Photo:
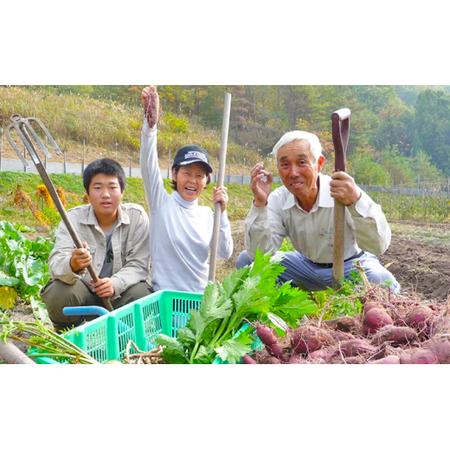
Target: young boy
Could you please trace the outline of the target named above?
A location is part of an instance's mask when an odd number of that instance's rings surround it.
[[[208,260],[210,243],[212,238],[214,216],[211,208],[198,205],[198,199],[210,180],[211,168],[206,150],[195,145],[185,146],[178,150],[172,166],[172,185],[175,191],[170,195],[165,191],[158,163],[157,146],[157,124],[159,117],[159,101],[155,86],[150,86],[142,90],[142,100],[145,111],[153,111],[152,128],[145,118],[141,135],[140,164],[151,215],[152,233],[150,241],[150,252],[152,260],[152,283],[155,290],[163,289],[196,292],[203,292],[208,280],[209,264]],[[213,203],[220,203],[222,212],[221,217],[218,256],[222,258],[229,258],[233,251],[233,245],[230,225],[226,211],[228,201],[227,188],[215,188],[213,195]]]
[[[59,224],[56,234],[56,242],[49,258],[49,264],[52,280],[43,290],[41,294],[48,310],[49,316],[57,330],[80,324],[83,318],[78,316],[65,316],[62,311],[65,306],[103,305],[102,298],[109,298],[115,309],[151,293],[151,288],[147,282],[149,262],[148,248],[149,242],[149,223],[147,214],[141,206],[133,203],[121,203],[125,187],[125,174],[123,168],[116,161],[104,158],[90,163],[86,168],[83,175],[83,182],[90,204],[73,208],[67,213],[85,248],[76,249],[63,221]],[[99,279],[97,283],[93,282],[87,268],[91,262],[97,272]]]

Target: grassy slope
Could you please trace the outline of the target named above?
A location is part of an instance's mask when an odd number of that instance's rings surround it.
[[[0,126],[6,127],[9,123],[9,117],[14,113],[24,116],[38,117],[43,122],[59,144],[67,153],[67,162],[81,162],[83,153],[83,141],[86,141],[86,161],[108,156],[119,160],[123,165],[128,166],[130,156],[136,165],[138,158],[142,112],[141,108],[128,106],[108,100],[100,100],[81,95],[69,94],[60,95],[43,90],[32,90],[21,87],[0,87]],[[169,112],[163,112],[159,126],[158,141],[158,149],[162,159],[162,167],[167,167],[166,163],[169,155],[169,148],[173,152],[178,148],[189,143],[194,143],[205,147],[210,153],[213,166],[216,170],[221,140],[220,130],[207,129],[187,117],[175,115]],[[248,149],[234,143],[230,139],[228,144],[227,159],[232,174],[246,173],[248,169],[242,170],[243,161],[249,166],[259,161],[260,157],[256,150]],[[16,157],[5,141],[4,157]],[[62,161],[57,156],[54,161]]]
[[[38,175],[19,172],[0,172],[0,220],[6,220],[31,226],[36,226],[36,220],[28,208],[17,207],[14,203],[14,194],[18,186],[30,196],[37,207],[41,209],[53,225],[59,222],[59,215],[45,207],[45,202],[37,195],[37,186],[43,183]],[[65,189],[69,203],[67,209],[83,202],[84,191],[81,176],[70,174],[52,174],[50,176],[55,186]],[[251,203],[251,194],[247,185],[229,185],[229,192],[230,197],[229,210],[230,220],[238,220],[244,218]],[[147,210],[147,205],[145,197],[142,179],[138,178],[128,178],[124,198],[124,202],[134,202],[140,204]],[[209,185],[201,198],[201,204],[212,206],[211,198],[213,186]],[[167,189],[170,189],[168,180],[165,180]]]

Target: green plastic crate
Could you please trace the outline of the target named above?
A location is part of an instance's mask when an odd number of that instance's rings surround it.
[[[148,351],[155,347],[155,338],[160,334],[176,337],[177,330],[185,326],[190,315],[191,310],[199,308],[203,294],[164,290],[152,294],[122,307],[105,315],[79,326],[65,333],[64,337],[82,349],[99,362],[104,362],[110,360],[120,360],[124,357],[127,343],[131,340],[143,351]],[[36,357],[36,362],[43,364],[59,363],[50,357]]]

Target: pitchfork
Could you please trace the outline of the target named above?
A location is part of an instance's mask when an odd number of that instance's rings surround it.
[[[30,166],[16,143],[13,139],[11,133],[15,131],[32,160],[48,191],[55,205],[71,236],[74,243],[77,248],[83,248],[82,242],[68,216],[53,184],[35,148],[35,144],[44,153],[47,158],[51,158],[51,155],[39,134],[45,136],[57,155],[61,155],[63,152],[44,125],[39,119],[32,117],[24,118],[15,113],[10,119],[12,123],[6,128],[6,134],[8,141],[19,157],[25,167]],[[99,278],[94,267],[90,264],[87,268],[94,282],[97,282]],[[105,308],[112,312],[113,308],[110,299],[106,298],[102,298]]]

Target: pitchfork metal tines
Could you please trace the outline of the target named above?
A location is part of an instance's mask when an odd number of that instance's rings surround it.
[[[47,158],[51,158],[51,154],[48,150],[47,145],[53,148],[57,155],[63,154],[63,152],[45,126],[39,119],[32,117],[24,118],[17,114],[15,114],[10,117],[11,123],[6,130],[6,135],[10,144],[24,165],[28,167],[29,165],[24,154],[28,153],[34,164],[43,164],[35,149],[35,145],[44,153]],[[14,132],[27,152],[22,152],[17,143],[13,138]],[[46,140],[48,144],[43,143]]]
[[[77,248],[82,248],[83,244],[68,216],[55,188],[36,150],[35,145],[49,158],[52,157],[43,140],[47,140],[49,144],[59,156],[63,152],[53,138],[47,129],[39,119],[31,117],[27,118],[22,118],[19,114],[14,114],[11,118],[11,123],[6,130],[7,139],[25,166],[29,166],[17,143],[13,138],[14,131],[21,142],[24,148],[24,156],[28,152],[52,199],[74,243]],[[98,280],[98,275],[92,263],[87,269],[95,283]],[[102,298],[103,302],[106,308],[110,311],[113,309],[110,299]],[[34,123],[38,126],[33,126]]]

